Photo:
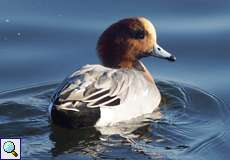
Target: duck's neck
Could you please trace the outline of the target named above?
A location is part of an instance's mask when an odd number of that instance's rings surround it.
[[[103,63],[104,66],[111,68],[118,68],[131,69],[135,69],[139,71],[143,72],[143,73],[145,77],[149,82],[154,83],[154,80],[152,76],[148,70],[140,60],[133,60],[135,61],[126,60],[128,61],[124,60],[122,62],[117,64],[113,63],[112,63],[108,65],[108,63],[104,64],[106,63]]]
[[[137,60],[135,64],[137,65],[135,65],[135,69],[136,69],[143,72],[143,73],[145,77],[149,82],[154,83],[154,80],[151,74],[145,66],[141,61]]]
[[[149,82],[154,83],[154,80],[152,76],[148,70],[143,63],[139,60],[136,60],[128,63],[127,62],[125,63],[121,63],[120,66],[122,68],[134,69],[133,68],[139,71],[143,72],[143,73],[145,77]]]

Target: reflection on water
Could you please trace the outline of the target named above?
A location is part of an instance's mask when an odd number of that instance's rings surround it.
[[[50,158],[55,156],[57,159],[76,158],[83,158],[87,159],[96,158],[122,158],[137,159],[143,158],[166,159],[176,159],[210,157],[205,153],[212,151],[211,157],[221,157],[221,151],[216,150],[222,145],[224,140],[228,138],[226,134],[228,130],[228,116],[229,112],[224,103],[212,95],[193,87],[172,82],[160,81],[157,83],[163,96],[160,109],[151,114],[142,116],[125,123],[121,123],[117,126],[97,128],[70,129],[60,128],[49,123],[47,109],[52,92],[56,89],[57,84],[44,85],[12,91],[4,92],[0,94],[0,135],[17,136],[22,137],[23,146],[22,155],[24,157]]]

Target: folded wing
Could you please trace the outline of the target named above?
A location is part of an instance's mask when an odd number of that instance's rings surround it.
[[[82,68],[74,73],[70,76],[65,79],[58,89],[56,93],[53,98],[53,104],[60,108],[70,110],[74,110],[78,111],[78,108],[83,106],[91,108],[100,107],[109,107],[116,106],[122,103],[125,99],[127,95],[130,85],[132,81],[133,77],[130,72],[128,72],[124,69],[111,69],[104,67],[100,65],[87,65]]]

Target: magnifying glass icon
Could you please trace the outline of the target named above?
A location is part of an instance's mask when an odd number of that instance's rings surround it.
[[[3,144],[3,148],[5,152],[10,153],[15,157],[19,156],[18,155],[18,154],[15,150],[15,146],[13,142],[12,141],[8,141]]]

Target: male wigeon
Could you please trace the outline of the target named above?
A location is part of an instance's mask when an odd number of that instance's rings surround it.
[[[76,71],[62,82],[52,98],[49,111],[52,122],[67,127],[82,127],[95,126],[97,127],[114,125],[119,122],[126,121],[139,116],[153,112],[159,105],[161,100],[161,96],[152,76],[151,75],[140,59],[144,57],[153,56],[166,59],[170,61],[176,61],[175,57],[160,47],[157,43],[156,31],[152,23],[147,19],[143,17],[134,17],[123,19],[113,24],[104,31],[97,42],[97,49],[98,55],[103,65],[86,65]]]

